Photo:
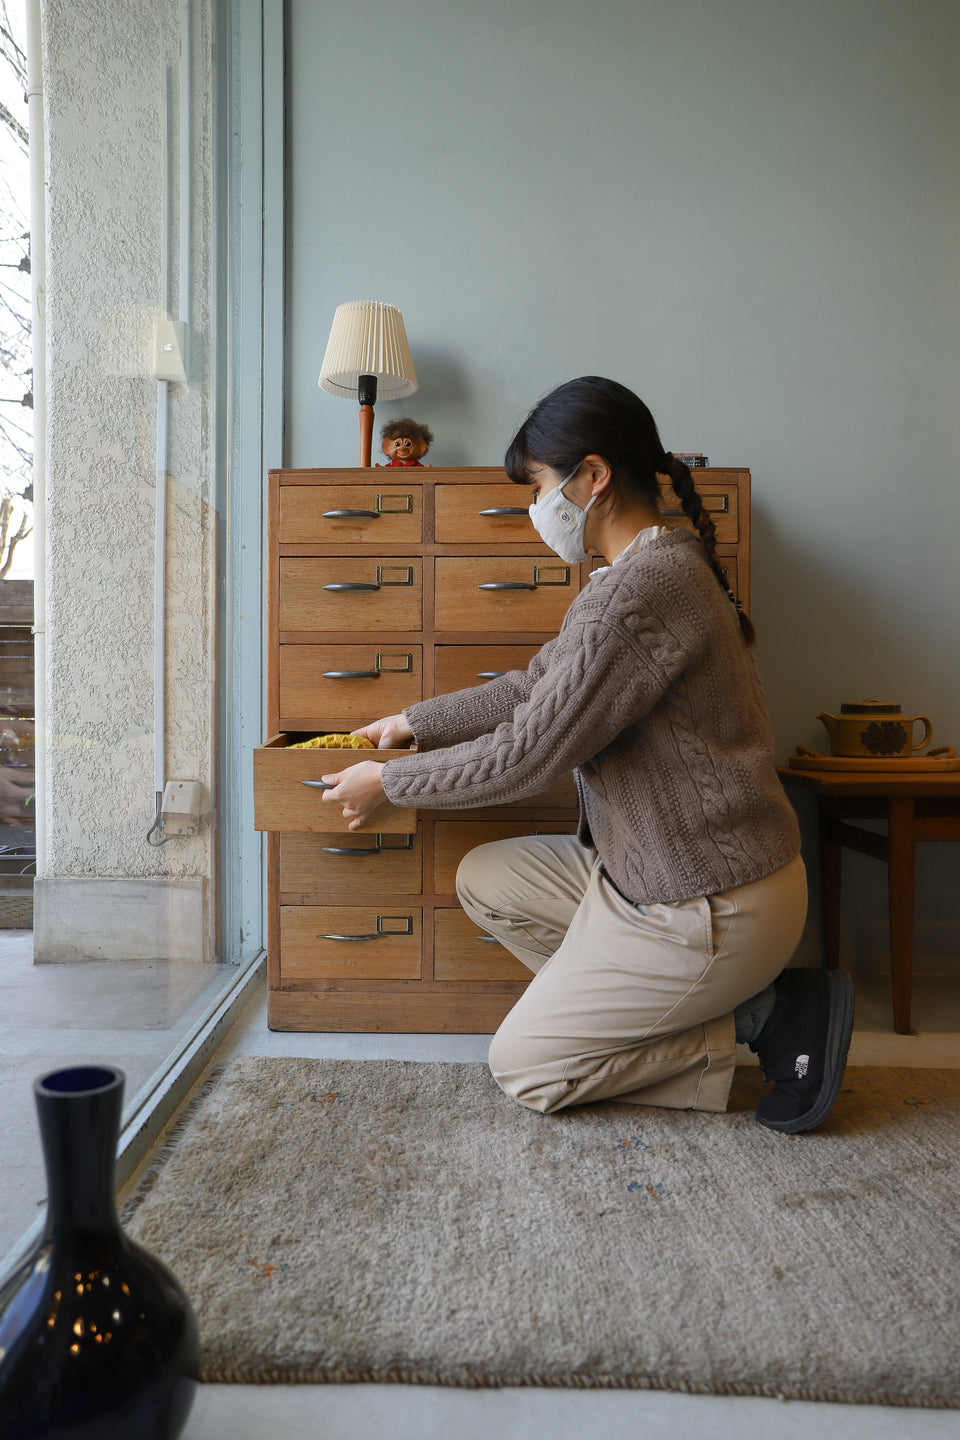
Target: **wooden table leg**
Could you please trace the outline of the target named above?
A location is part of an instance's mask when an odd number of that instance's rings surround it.
[[[839,968],[840,948],[841,845],[839,837],[839,823],[840,807],[826,797],[819,798],[820,880],[823,949],[826,967],[833,970]]]
[[[892,991],[894,1027],[897,1034],[910,1034],[915,901],[915,800],[911,797],[898,797],[888,800],[888,879]]]

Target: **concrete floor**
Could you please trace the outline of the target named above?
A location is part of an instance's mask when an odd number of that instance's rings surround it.
[[[219,994],[237,977],[235,966],[128,962],[90,962],[67,965],[33,965],[33,931],[0,930],[0,1112],[2,1116],[3,1160],[0,1182],[0,1261],[35,1220],[45,1204],[46,1187],[32,1086],[34,1079],[50,1070],[76,1064],[109,1063],[125,1072],[125,1109]]]
[[[957,1440],[960,1414],[949,1412],[824,1405],[751,1398],[695,1397],[657,1392],[536,1390],[458,1391],[447,1387],[361,1386],[283,1387],[202,1386],[181,1440],[299,1440],[306,1435],[331,1440],[426,1440],[437,1435],[454,1440],[541,1440],[605,1440],[612,1434],[668,1433],[676,1440],[769,1440],[905,1440]],[[171,966],[32,966],[30,933],[0,932],[0,1099],[4,1104],[6,1156],[0,1188],[0,1255],[34,1219],[43,1201],[44,1184],[35,1132],[31,1083],[45,1069],[78,1061],[107,1060],[127,1070],[130,1099],[225,983],[221,967]],[[857,1019],[850,1064],[960,1067],[960,977],[917,976],[914,992],[914,1036],[893,1035],[886,976],[860,975],[857,979]],[[248,1054],[427,1060],[484,1060],[489,1036],[304,1034],[269,1032],[262,992],[248,1006],[212,1063]]]
[[[315,1440],[504,1440],[636,1440],[645,1436],[669,1436],[671,1440],[956,1440],[960,1423],[958,1412],[881,1409],[870,1406],[835,1406],[752,1398],[699,1397],[655,1392],[510,1389],[485,1391],[432,1387],[362,1386],[272,1387],[202,1386],[180,1440]]]

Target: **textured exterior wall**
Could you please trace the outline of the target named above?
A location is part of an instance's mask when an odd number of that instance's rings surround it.
[[[214,874],[215,836],[209,816],[198,834],[153,849],[145,840],[155,814],[153,684],[155,470],[158,386],[151,369],[152,321],[164,306],[163,267],[169,276],[167,310],[178,314],[179,29],[177,0],[48,0],[43,7],[47,185],[47,316],[46,649],[47,767],[47,857],[41,882],[77,876],[209,880]],[[215,787],[216,544],[211,387],[212,146],[209,0],[193,0],[191,360],[187,384],[169,386],[166,696],[166,778],[200,779],[209,800]],[[164,95],[169,90],[169,145],[164,155]],[[165,170],[170,214],[165,238],[162,223]]]

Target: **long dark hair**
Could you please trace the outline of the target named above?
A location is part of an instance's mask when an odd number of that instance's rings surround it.
[[[734,596],[716,554],[715,524],[696,490],[689,467],[663,448],[654,418],[642,400],[625,386],[604,377],[586,376],[569,381],[546,396],[531,411],[509,445],[503,465],[514,483],[532,484],[531,464],[544,464],[564,476],[589,454],[599,455],[610,465],[615,493],[633,495],[658,509],[661,501],[657,475],[667,475],[686,515],[696,528],[708,560],[729,600],[736,606],[741,630],[748,645],[755,639],[752,623]]]

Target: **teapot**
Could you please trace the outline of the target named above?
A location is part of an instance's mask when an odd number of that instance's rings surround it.
[[[830,734],[830,755],[848,757],[903,758],[928,745],[932,735],[931,719],[923,715],[903,716],[900,705],[871,699],[862,701],[841,703],[839,716],[826,712],[818,712],[817,716]],[[919,721],[924,728],[922,737],[916,745],[912,741],[913,725]]]

